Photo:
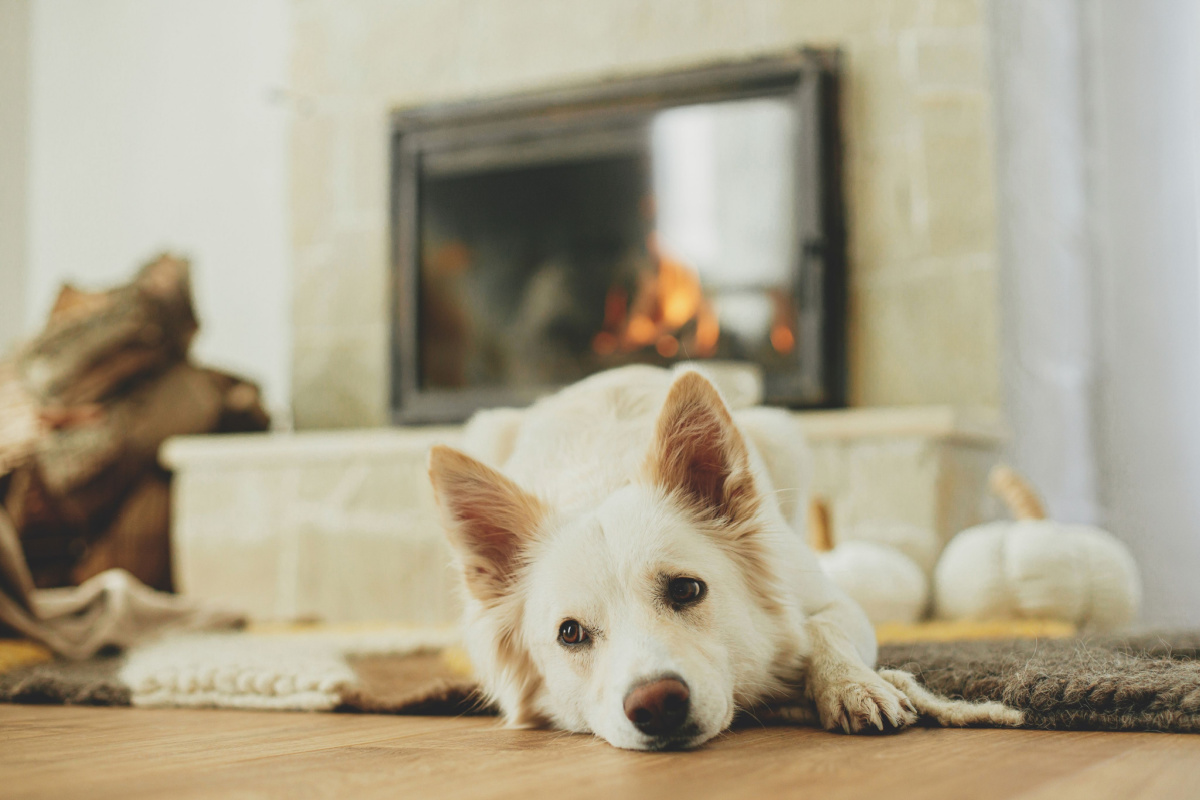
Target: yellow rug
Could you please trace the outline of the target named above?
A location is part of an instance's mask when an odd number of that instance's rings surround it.
[[[1067,638],[1077,635],[1078,629],[1070,623],[1053,620],[1030,620],[990,621],[946,621],[936,620],[910,624],[886,623],[875,627],[879,645],[925,642],[971,641],[1009,639],[1056,639]]]
[[[0,674],[26,666],[52,660],[53,654],[45,647],[32,641],[17,639],[0,639]]]

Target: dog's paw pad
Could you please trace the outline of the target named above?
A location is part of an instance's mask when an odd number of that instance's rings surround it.
[[[917,721],[917,711],[901,690],[877,678],[858,681],[845,681],[826,688],[817,699],[822,726],[830,730],[840,730],[847,733],[890,732],[906,728]]]

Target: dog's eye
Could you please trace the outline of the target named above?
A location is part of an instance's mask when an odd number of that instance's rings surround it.
[[[706,589],[705,584],[697,579],[681,577],[671,580],[668,586],[668,592],[671,600],[675,603],[681,605],[691,604],[699,600],[704,596]]]
[[[588,635],[586,631],[578,621],[574,620],[566,620],[560,625],[559,634],[559,640],[563,645],[573,646],[582,644],[588,640]]]

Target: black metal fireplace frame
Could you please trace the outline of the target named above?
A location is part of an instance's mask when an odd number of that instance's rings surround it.
[[[793,275],[799,327],[796,380],[788,387],[767,387],[767,402],[793,407],[826,408],[845,405],[845,362],[846,272],[839,122],[838,59],[836,51],[805,49],[773,57],[538,92],[493,99],[431,106],[394,112],[391,122],[391,225],[392,288],[391,407],[396,424],[460,422],[480,407],[525,405],[555,387],[525,387],[521,390],[434,390],[420,387],[419,304],[420,233],[419,224],[419,182],[421,161],[440,152],[492,143],[506,147],[528,139],[531,147],[556,132],[588,131],[602,137],[606,128],[625,127],[664,108],[697,103],[772,96],[789,98],[800,108],[802,120],[816,120],[816,137],[802,137],[796,204],[799,247]]]

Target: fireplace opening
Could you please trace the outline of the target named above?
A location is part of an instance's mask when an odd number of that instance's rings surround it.
[[[780,59],[704,69],[583,89],[399,113],[394,120],[394,263],[393,407],[398,422],[458,422],[479,407],[520,404],[600,370],[628,364],[668,365],[687,360],[746,361],[761,369],[767,402],[797,407],[837,406],[842,400],[844,274],[836,138],[836,72],[830,55],[807,52]]]

